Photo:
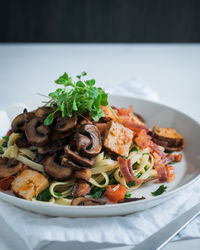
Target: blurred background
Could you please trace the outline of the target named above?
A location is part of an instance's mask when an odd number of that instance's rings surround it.
[[[200,42],[200,34],[199,30],[200,24],[200,0],[56,0],[37,0],[33,1],[21,0],[0,0],[0,42],[75,42],[80,43],[91,42],[126,42],[124,43],[137,42],[143,43],[150,42],[182,42]]]

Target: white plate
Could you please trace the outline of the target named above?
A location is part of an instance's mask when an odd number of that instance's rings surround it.
[[[0,198],[10,203],[19,207],[30,211],[47,215],[57,216],[78,217],[104,216],[123,215],[150,208],[174,196],[179,194],[179,191],[186,188],[197,180],[200,176],[200,127],[198,123],[186,115],[176,110],[163,105],[144,100],[128,97],[110,96],[110,104],[119,107],[127,107],[132,104],[135,112],[141,114],[144,118],[149,128],[151,128],[156,124],[162,127],[171,127],[177,129],[180,134],[184,136],[185,140],[185,148],[183,152],[183,159],[181,163],[175,164],[175,171],[176,177],[174,181],[170,183],[165,183],[167,187],[167,192],[159,196],[155,197],[151,196],[151,192],[156,190],[160,185],[160,183],[148,183],[142,186],[133,193],[132,197],[140,197],[143,195],[147,199],[128,203],[118,204],[110,204],[103,206],[95,206],[97,207],[90,206],[86,207],[66,206],[55,204],[51,204],[43,202],[32,202],[15,197],[9,193],[0,192]],[[18,113],[22,112],[22,104],[6,108],[6,111],[10,119],[13,119]],[[40,102],[35,103],[30,101],[25,104],[32,109],[40,105]]]

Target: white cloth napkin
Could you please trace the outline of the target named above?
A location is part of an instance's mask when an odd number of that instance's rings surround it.
[[[109,243],[133,245],[137,244],[145,239],[157,231],[178,216],[200,201],[200,180],[186,190],[182,191],[175,197],[153,208],[125,216],[120,216],[97,218],[74,218],[52,217],[35,214],[13,206],[3,201],[0,201],[0,214],[11,228],[26,243],[28,249],[39,249],[44,246],[53,241],[68,242],[74,241],[103,243],[104,242]],[[200,217],[198,217],[180,233],[173,239],[176,240],[188,238],[195,238],[200,237]],[[147,99],[156,100],[158,95],[149,88],[144,87],[138,87],[136,92],[138,96],[139,90],[150,89],[146,93],[155,93],[153,94],[146,95]],[[5,125],[5,128],[8,129],[8,117],[6,117],[5,112],[0,112],[1,126]],[[132,94],[134,89],[134,84],[132,84]],[[145,97],[144,92],[139,95]],[[121,89],[120,93],[122,93],[122,88]]]

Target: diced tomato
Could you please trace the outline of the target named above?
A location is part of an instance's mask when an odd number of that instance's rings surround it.
[[[175,176],[174,167],[170,165],[167,165],[166,168],[168,180],[166,181],[170,182],[174,180]]]
[[[120,184],[116,185],[108,185],[106,188],[106,190],[104,194],[111,202],[116,203],[120,200],[124,199],[124,197],[127,191],[125,187],[126,186],[124,186]]]

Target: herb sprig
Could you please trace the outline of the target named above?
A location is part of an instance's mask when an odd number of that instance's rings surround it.
[[[102,88],[98,88],[94,86],[96,81],[94,79],[82,81],[82,77],[87,75],[86,71],[77,76],[77,81],[73,82],[71,78],[66,72],[54,82],[59,85],[63,85],[63,88],[58,88],[53,92],[49,94],[50,100],[48,104],[54,111],[48,115],[44,122],[44,124],[48,126],[53,122],[54,116],[57,111],[62,111],[62,117],[72,117],[73,110],[80,114],[88,112],[92,119],[97,122],[100,118],[104,116],[104,112],[100,109],[100,105],[104,106],[108,105],[108,99],[107,101],[108,96]]]

